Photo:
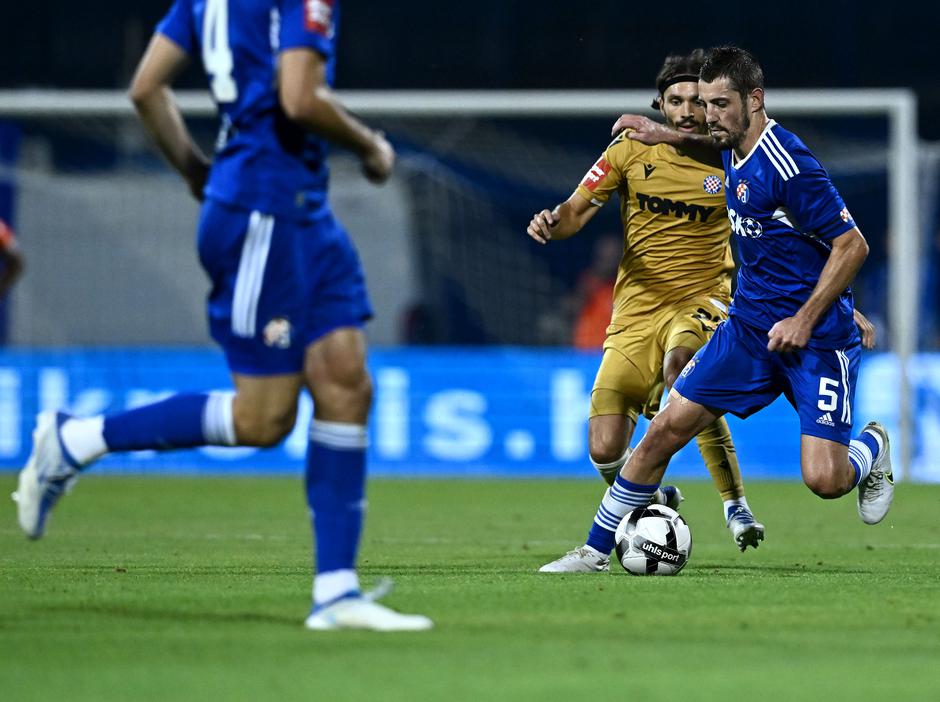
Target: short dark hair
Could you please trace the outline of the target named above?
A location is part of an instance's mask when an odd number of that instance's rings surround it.
[[[719,78],[727,78],[732,88],[745,99],[755,89],[764,87],[764,78],[762,68],[752,54],[745,50],[730,44],[709,49],[699,73],[700,80],[710,84]]]
[[[699,73],[705,59],[705,51],[698,47],[687,54],[676,54],[667,56],[655,80],[658,95],[651,104],[654,109],[659,109],[665,90],[674,83],[688,81],[697,82]]]

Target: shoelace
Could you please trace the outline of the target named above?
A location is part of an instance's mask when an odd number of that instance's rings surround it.
[[[751,523],[756,523],[756,521],[751,513],[746,508],[739,506],[732,508],[727,520],[729,524],[734,521],[737,521],[750,524]]]

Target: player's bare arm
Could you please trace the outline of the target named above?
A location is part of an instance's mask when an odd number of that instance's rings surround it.
[[[534,215],[527,228],[528,235],[540,244],[545,244],[552,240],[562,240],[572,236],[581,230],[600,208],[587,200],[575,191],[566,202],[560,204],[550,211],[546,209],[539,212]]]
[[[682,132],[642,115],[622,114],[612,127],[611,134],[615,136],[624,130],[628,130],[627,138],[649,146],[664,143],[671,145],[684,154],[704,164],[718,168],[722,167],[719,146],[710,135]]]
[[[208,175],[209,159],[195,143],[183,120],[170,88],[174,79],[188,63],[188,57],[185,51],[175,43],[161,34],[155,34],[138,66],[129,91],[130,97],[143,124],[155,141],[158,148],[171,165],[186,181],[193,196],[202,201],[202,192]]]
[[[855,323],[858,328],[861,335],[863,348],[871,350],[876,346],[876,328],[872,322],[863,314],[858,309],[854,309],[853,314],[853,318]]]
[[[361,160],[364,174],[371,181],[377,183],[385,182],[391,173],[395,157],[394,150],[381,132],[373,131],[345,110],[329,86],[326,79],[326,62],[322,56],[311,48],[288,49],[279,54],[278,73],[278,92],[281,105],[287,117],[309,130],[356,153]]]
[[[851,283],[868,254],[868,245],[857,226],[832,241],[832,249],[812,294],[795,315],[777,322],[768,333],[768,350],[778,352],[789,352],[805,348],[819,319],[831,306],[839,296]]]

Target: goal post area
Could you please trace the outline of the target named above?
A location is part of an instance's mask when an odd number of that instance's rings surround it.
[[[915,430],[916,399],[912,383],[918,372],[912,368],[918,348],[920,317],[922,215],[934,193],[924,194],[924,181],[935,182],[938,159],[922,156],[917,136],[917,100],[913,91],[905,89],[823,89],[803,90],[770,88],[766,96],[768,115],[783,121],[789,118],[855,119],[869,117],[885,121],[884,151],[873,155],[885,172],[887,217],[887,315],[891,350],[896,355],[898,460],[902,470],[912,465]],[[371,121],[433,121],[437,130],[455,122],[510,120],[563,120],[588,118],[614,121],[623,112],[651,115],[652,90],[598,91],[593,90],[397,91],[338,91],[338,97],[349,110]],[[0,90],[0,121],[66,123],[75,120],[130,120],[134,110],[124,91]],[[518,268],[511,252],[502,251],[503,258],[490,267],[486,283],[473,293],[481,307],[468,309],[468,317],[484,315],[492,291]],[[175,98],[186,117],[211,120],[216,109],[207,91],[178,91]],[[440,182],[423,190],[426,201],[413,206],[421,214],[439,215],[433,200],[442,192]],[[493,338],[520,343],[515,337],[499,335],[518,326],[518,320],[508,315],[500,328],[488,330]],[[484,193],[451,206],[463,217],[479,208]],[[428,160],[403,153],[402,162],[410,174],[422,169]],[[447,183],[447,198],[454,199],[463,181],[459,178]],[[548,280],[532,284],[539,294],[556,290]],[[476,254],[467,248],[460,262],[470,276],[472,268],[465,260]],[[541,275],[531,264],[521,264],[534,280]],[[10,177],[8,168],[0,165],[0,181]],[[415,270],[413,286],[419,284],[423,274]],[[513,155],[506,144],[498,143],[510,159]],[[471,246],[462,233],[459,246]],[[455,250],[449,250],[446,261],[454,260]],[[163,267],[173,269],[173,261],[166,261]],[[461,139],[458,129],[451,139]]]

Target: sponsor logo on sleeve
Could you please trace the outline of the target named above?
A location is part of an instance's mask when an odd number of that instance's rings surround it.
[[[843,222],[849,223],[847,222],[853,221],[853,217],[847,208],[843,208],[840,212],[840,216]]]
[[[335,0],[304,0],[304,15],[305,27],[307,31],[319,34],[328,39],[332,38],[334,33],[333,8]]]
[[[582,181],[581,185],[590,191],[594,191],[602,179],[608,175],[611,169],[610,165],[604,157],[600,157],[587,173]]]

